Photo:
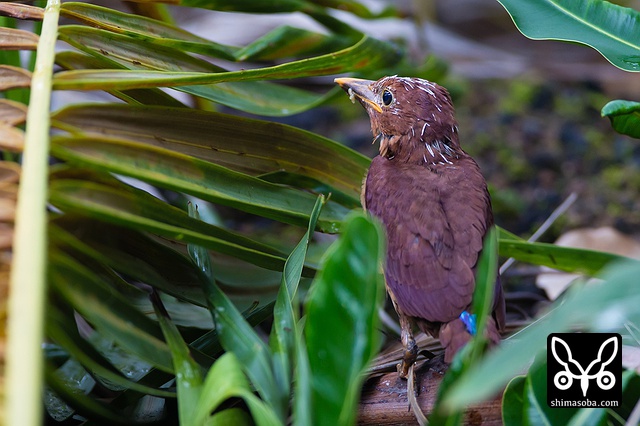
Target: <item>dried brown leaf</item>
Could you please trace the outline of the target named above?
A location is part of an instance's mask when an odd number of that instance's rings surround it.
[[[6,99],[0,99],[0,122],[8,125],[15,126],[24,123],[26,119],[27,111],[27,106],[21,103],[14,101]]]
[[[39,7],[15,3],[0,3],[0,15],[14,18],[24,20],[43,20],[44,14],[44,10]]]
[[[7,65],[0,65],[0,91],[9,89],[30,87],[31,81],[31,73],[24,69]]]
[[[0,28],[0,50],[36,50],[38,45],[39,37],[38,35],[28,31],[10,28]]]
[[[18,128],[1,123],[0,124],[0,150],[5,150],[13,152],[22,152],[24,145],[24,132]]]

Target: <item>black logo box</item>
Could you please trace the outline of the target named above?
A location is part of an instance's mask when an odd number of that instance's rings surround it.
[[[550,407],[584,406],[595,407],[604,407],[613,402],[620,403],[622,398],[622,340],[620,334],[614,333],[553,333],[548,336],[547,343],[547,401]]]

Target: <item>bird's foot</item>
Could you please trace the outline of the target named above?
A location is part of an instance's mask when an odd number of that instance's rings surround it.
[[[415,341],[412,339],[407,342],[402,360],[397,366],[397,370],[400,378],[407,379],[409,375],[409,371],[410,367],[414,364],[417,358],[418,352],[418,347]]]

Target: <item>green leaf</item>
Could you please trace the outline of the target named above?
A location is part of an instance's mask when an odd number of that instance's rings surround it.
[[[610,253],[567,247],[563,247],[552,244],[542,243],[530,243],[523,240],[505,239],[500,239],[499,250],[500,255],[506,257],[512,257],[517,260],[538,265],[543,265],[556,269],[571,272],[578,272],[593,276],[598,274],[603,268],[612,263],[619,262],[631,259]]]
[[[220,341],[225,350],[234,354],[242,364],[245,372],[264,401],[276,411],[276,415],[280,420],[284,420],[285,416],[284,408],[280,404],[283,396],[280,392],[273,373],[271,358],[271,353],[268,347],[247,322],[235,306],[216,284],[215,279],[215,273],[212,269],[210,258],[202,247],[195,245],[188,246],[190,256],[201,271],[210,278],[204,289],[209,307],[212,314]],[[190,216],[198,218],[197,210],[191,204],[189,212]]]
[[[50,241],[58,247],[70,246],[78,252],[138,281],[148,284],[181,300],[202,306],[206,306],[201,284],[205,278],[193,267],[192,263],[182,255],[139,232],[98,221],[89,220],[75,215],[67,215],[50,223]],[[81,240],[76,236],[81,236]]]
[[[170,352],[162,338],[162,334],[157,324],[134,308],[127,299],[108,286],[101,278],[70,257],[55,251],[50,254],[49,268],[50,278],[53,288],[99,331],[110,336],[119,344],[149,363],[162,370],[168,372],[173,372]]]
[[[97,376],[121,387],[143,393],[160,397],[175,397],[175,392],[162,389],[157,389],[129,379],[124,376],[122,372],[117,369],[99,352],[85,340],[83,340],[77,331],[77,326],[73,318],[69,318],[62,313],[57,307],[49,306],[47,310],[47,321],[46,323],[47,335],[64,348],[69,354],[75,358],[87,369]]]
[[[216,412],[207,419],[203,425],[208,426],[225,426],[229,425],[250,426],[254,424],[249,414],[241,408],[233,407]]]
[[[78,104],[58,111],[51,118],[65,127],[72,126],[80,131],[105,134],[122,139],[165,148],[215,163],[251,175],[281,172],[296,173],[295,177],[306,176],[348,195],[352,203],[359,203],[361,183],[370,162],[369,158],[339,143],[315,134],[283,124],[191,109],[131,106],[116,104]],[[297,185],[290,181],[278,181],[284,183]]]
[[[95,71],[89,70],[69,71],[58,73],[54,78],[54,88],[60,90],[117,90],[148,87],[175,87],[189,85],[213,84],[227,82],[286,79],[326,75],[380,68],[394,64],[400,57],[400,52],[390,44],[365,36],[357,43],[349,48],[325,55],[263,68],[226,72],[187,72],[108,70]],[[108,36],[104,34],[105,39],[101,42],[104,47],[113,51],[114,47],[109,47],[109,42],[114,42],[117,38],[112,34]],[[268,99],[269,103],[276,101],[282,94],[273,93],[276,97]],[[123,48],[116,53],[125,54],[125,49]],[[83,41],[90,42],[91,38]],[[178,53],[172,52],[172,56]]]
[[[271,60],[294,57],[304,54],[308,55],[313,54],[322,54],[337,50],[346,48],[354,42],[350,38],[339,35],[335,36],[327,35],[285,25],[278,27],[236,52],[235,57],[240,61]]]
[[[187,108],[184,104],[180,102],[167,93],[157,88],[150,89],[137,89],[122,91],[106,91],[117,98],[122,100],[129,104],[152,105],[164,106],[182,108]],[[72,51],[63,51],[56,54],[56,64],[67,70],[81,69],[123,68],[116,63],[101,56],[90,56],[83,53]]]
[[[306,341],[312,381],[312,417],[318,425],[347,425],[355,423],[356,407],[364,377],[362,373],[378,349],[379,337],[377,327],[377,310],[381,301],[382,279],[379,268],[384,246],[382,229],[363,213],[354,212],[346,222],[340,239],[328,250],[321,269],[311,287],[306,304]]]
[[[578,408],[549,407],[547,403],[547,376],[546,353],[542,352],[537,357],[527,375],[524,388],[523,421],[526,425],[548,424],[553,425],[566,425],[573,415],[578,412]]]
[[[474,314],[477,316],[477,330],[476,337],[483,337],[487,322],[493,308],[493,303],[494,291],[498,270],[498,242],[496,229],[492,226],[487,233],[484,240],[484,246],[479,259],[476,275],[476,286],[474,292],[472,304]],[[474,362],[475,358],[470,361]],[[477,354],[478,358],[481,355]]]
[[[297,318],[297,301],[296,296],[304,265],[307,249],[321,209],[325,201],[324,196],[319,196],[311,215],[307,231],[288,258],[284,268],[280,287],[274,308],[273,326],[270,336],[270,344],[272,352],[275,380],[279,383],[281,395],[285,398],[281,401],[285,411],[289,401],[293,364],[294,360],[297,359],[296,352],[301,352],[302,348],[298,345]]]
[[[67,161],[96,169],[134,177],[162,187],[193,195],[204,200],[232,207],[269,218],[296,225],[307,226],[310,211],[315,203],[315,196],[303,191],[274,184],[195,158],[164,149],[113,139],[96,137],[57,137],[52,142],[52,152],[56,156]],[[331,201],[324,207],[318,222],[319,229],[324,232],[338,232],[341,221],[349,210]]]
[[[502,419],[504,423],[504,426],[523,426],[523,410],[525,382],[526,376],[522,375],[514,377],[508,384],[503,394],[502,403]]]
[[[223,402],[232,397],[242,398],[250,409],[255,423],[259,426],[274,426],[283,424],[269,407],[269,406],[255,396],[242,372],[242,365],[233,353],[226,353],[218,359],[207,375],[202,390],[200,398],[193,413],[194,425],[210,424],[205,422],[209,415]],[[219,417],[216,424],[222,424]]]
[[[463,418],[463,410],[448,410],[443,402],[456,382],[473,364],[478,362],[487,346],[487,339],[485,335],[486,324],[493,307],[493,299],[497,273],[498,249],[497,231],[493,226],[487,233],[484,240],[483,249],[479,258],[476,274],[476,285],[473,296],[472,305],[472,311],[476,316],[476,333],[464,348],[454,358],[438,389],[437,398],[429,420],[431,425],[455,425],[460,424]]]
[[[601,115],[610,119],[613,127],[617,132],[636,138],[640,138],[640,103],[631,101],[621,100],[615,100],[609,102],[602,108]]]
[[[575,288],[566,295],[562,301],[558,301],[550,312],[508,339],[467,371],[454,385],[444,401],[450,409],[462,408],[490,397],[500,389],[515,375],[526,367],[533,356],[546,348],[547,336],[551,333],[562,332],[579,325],[583,330],[605,330],[620,326],[627,321],[637,323],[640,319],[640,313],[637,308],[640,304],[640,292],[637,285],[637,277],[640,272],[640,262],[629,261],[610,266],[602,276],[605,282],[579,288]]]
[[[134,38],[96,29],[69,25],[60,28],[60,38],[80,50],[110,63],[109,69],[66,71],[66,73],[87,73],[92,74],[131,73],[135,75],[150,73],[161,76],[180,75],[213,76],[215,81],[189,82],[187,87],[174,87],[178,90],[204,98],[234,108],[259,115],[278,116],[300,113],[324,102],[340,91],[337,87],[325,94],[319,94],[287,86],[267,82],[262,78],[254,78],[250,79],[242,77],[229,80],[216,78],[228,74],[226,70],[203,60],[191,56],[176,48],[156,45]],[[109,86],[106,80],[100,78],[92,82],[99,85],[100,89],[108,91],[141,88],[173,86],[172,84],[146,85],[125,88]],[[88,85],[81,84],[82,90],[90,89]],[[296,78],[295,74],[287,78]],[[120,68],[133,69],[128,71]]]
[[[297,426],[313,426],[312,400],[311,375],[308,353],[304,337],[304,318],[298,322],[298,334],[295,336],[297,349],[294,354],[296,358],[295,363],[294,378],[295,376],[292,410],[293,424]]]
[[[129,189],[125,190],[91,182],[75,180],[57,180],[50,185],[50,202],[64,211],[80,213],[127,227],[154,232],[180,240],[202,243],[212,249],[267,268],[280,269],[284,263],[284,258],[278,250],[222,228],[193,219],[179,209],[169,205],[141,190]]]
[[[178,404],[179,421],[181,425],[188,426],[194,426],[201,425],[203,422],[197,422],[194,412],[197,408],[197,403],[202,394],[203,389],[202,376],[200,368],[190,355],[189,348],[183,339],[175,324],[173,324],[163,306],[158,293],[155,292],[150,296],[161,328],[172,355],[172,359],[176,377],[176,385]]]
[[[622,7],[603,0],[540,0],[536,1],[516,0],[498,0],[509,13],[518,29],[526,36],[533,39],[549,39],[575,42],[587,45],[597,50],[615,66],[627,71],[640,72],[640,13],[633,9]]]
[[[111,9],[91,4],[75,2],[71,2],[62,4],[61,11],[62,15],[95,27],[160,45],[167,45],[181,50],[203,54],[233,61],[237,48],[220,44],[194,35],[183,29],[163,22],[138,15],[125,13]]]
[[[131,425],[131,419],[128,417],[114,410],[108,405],[99,402],[95,399],[82,393],[76,392],[67,386],[62,378],[57,375],[55,369],[49,364],[47,364],[44,371],[47,385],[60,397],[66,402],[72,406],[77,413],[86,417],[105,424],[126,426]]]

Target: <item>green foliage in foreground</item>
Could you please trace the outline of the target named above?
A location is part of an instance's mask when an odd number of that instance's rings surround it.
[[[57,53],[55,63],[65,70],[54,75],[53,89],[105,90],[125,103],[73,104],[51,114],[51,154],[64,163],[50,169],[48,188],[32,195],[58,209],[50,214],[47,234],[27,243],[47,250],[48,280],[34,280],[39,296],[48,295],[47,306],[32,315],[46,325],[46,336],[57,345],[57,355],[46,357],[47,410],[55,420],[65,421],[75,414],[107,424],[138,424],[145,419],[162,420],[176,400],[180,424],[298,424],[353,424],[365,367],[379,347],[376,311],[381,298],[381,279],[378,269],[384,243],[378,226],[358,211],[360,184],[370,160],[337,142],[282,124],[191,108],[159,88],[170,87],[191,95],[207,110],[219,105],[265,116],[280,116],[303,112],[333,99],[337,88],[319,94],[295,86],[296,78],[351,72],[374,78],[409,66],[402,50],[394,44],[368,37],[333,17],[329,7],[302,0],[275,2],[266,11],[261,0],[241,2],[182,0],[182,6],[260,13],[282,11],[302,12],[326,27],[326,34],[282,26],[245,46],[227,46],[197,37],[171,23],[82,3],[63,3],[59,12],[75,24],[61,26],[57,34],[74,49]],[[539,399],[539,363],[527,375],[514,378],[543,347],[546,334],[575,327],[637,330],[638,313],[637,264],[619,266],[620,256],[526,242],[502,229],[487,240],[473,309],[480,314],[488,309],[496,255],[606,278],[605,284],[572,290],[556,308],[485,357],[480,337],[457,360],[443,387],[433,422],[458,423],[463,406],[489,397],[512,379],[504,396],[505,421],[546,417],[552,425],[568,416],[552,418],[545,412],[532,413],[531,402]],[[600,16],[633,16],[629,10],[605,5],[575,11],[559,1],[524,2],[503,1],[522,29],[531,10],[536,19],[559,7],[567,11],[562,22],[592,46],[601,46],[588,26],[599,26],[611,62],[636,44],[616,42],[630,34],[624,29],[605,26]],[[240,232],[215,219],[219,205],[278,222],[275,232]],[[140,181],[194,200],[199,212],[148,193],[114,175]],[[634,128],[634,106],[619,105],[606,115],[619,117],[615,128]],[[625,397],[638,396],[637,376],[625,372]],[[313,238],[314,232],[341,233],[330,249]],[[346,2],[339,6],[368,19],[377,17],[356,2]],[[228,71],[211,63],[218,60],[238,62],[243,71]],[[254,327],[272,318],[271,332],[266,340]],[[21,358],[23,372],[33,366],[33,355]],[[40,392],[32,392],[28,404],[41,406]],[[276,61],[278,65],[253,66],[245,61]],[[289,242],[289,234],[303,234],[297,246]],[[580,411],[572,414],[577,424],[586,415]],[[157,6],[158,15],[167,17],[166,10]],[[33,305],[19,306],[31,314]],[[544,37],[570,38],[544,33]]]

